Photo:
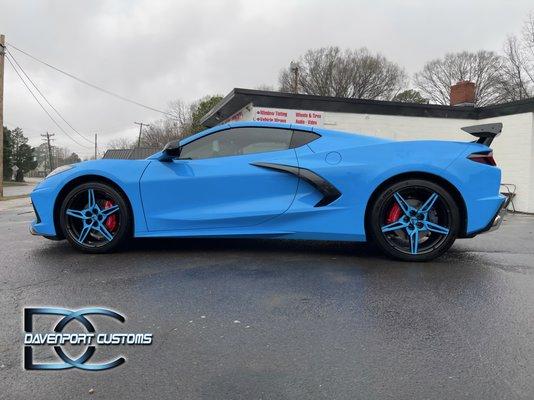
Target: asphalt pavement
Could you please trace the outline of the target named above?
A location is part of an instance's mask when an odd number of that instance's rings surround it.
[[[29,235],[27,225],[33,216],[27,199],[5,202],[0,206],[0,375],[0,399],[135,399],[534,399],[534,216],[510,215],[500,230],[471,239],[458,241],[446,255],[430,263],[405,263],[388,260],[364,244],[251,240],[134,240],[127,250],[111,255],[81,255],[70,248],[66,242],[55,242]],[[23,308],[34,306],[52,306],[76,309],[91,306],[107,307],[126,316],[124,324],[100,318],[94,321],[99,330],[153,333],[153,345],[98,348],[93,362],[124,356],[127,362],[111,370],[94,372],[73,369],[64,371],[28,371],[23,368]],[[57,362],[57,358],[48,347],[40,353],[47,362]]]

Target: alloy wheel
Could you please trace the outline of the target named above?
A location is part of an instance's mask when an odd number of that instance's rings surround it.
[[[66,220],[66,229],[71,238],[81,246],[94,248],[104,246],[113,240],[121,225],[121,219],[117,202],[112,194],[100,189],[89,188],[80,192],[73,196],[69,201],[65,210]]]
[[[451,211],[437,192],[425,187],[408,187],[394,192],[386,201],[386,206],[382,208],[382,212],[380,216],[382,234],[389,245],[401,253],[413,255],[427,254],[440,246],[447,238],[450,232],[451,220]]]

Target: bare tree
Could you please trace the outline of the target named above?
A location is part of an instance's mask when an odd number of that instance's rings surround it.
[[[523,46],[516,36],[509,36],[505,42],[504,47],[505,61],[503,64],[501,72],[500,97],[501,102],[511,101],[524,99],[532,96],[532,84],[534,81],[529,77],[528,62]]]
[[[130,149],[134,147],[135,140],[124,137],[121,137],[123,138],[119,138],[113,139],[111,140],[106,143],[106,149]]]
[[[405,86],[407,78],[405,71],[398,65],[388,60],[380,54],[372,54],[365,48],[354,50],[342,50],[338,47],[326,47],[308,50],[294,65],[298,73],[294,74],[291,66],[281,70],[279,81],[281,91],[291,92],[295,86],[295,80],[298,75],[297,88],[298,93],[328,96],[370,99],[391,99]]]
[[[175,122],[168,119],[164,119],[151,124],[143,133],[141,141],[141,146],[144,147],[163,148],[167,142],[179,139],[183,137],[178,123]]]
[[[174,118],[169,117],[153,122],[143,132],[141,140],[141,147],[147,147],[162,148],[167,143],[173,140],[179,139],[183,136],[183,132],[190,120],[190,108],[181,101],[175,101],[170,103],[169,104],[169,114],[173,114]]]
[[[534,14],[531,15],[525,22],[520,36],[509,36],[505,42],[503,50],[505,60],[502,71],[501,90],[502,101],[511,101],[524,99],[534,96]]]
[[[525,23],[523,27],[522,35],[522,39],[524,50],[526,54],[527,62],[525,68],[526,72],[529,77],[530,81],[534,84],[534,13],[531,13]]]
[[[493,52],[485,51],[479,51],[475,53],[468,52],[452,53],[446,54],[442,59],[436,59],[426,63],[421,71],[415,74],[414,81],[416,86],[423,96],[435,103],[446,105],[450,103],[450,87],[458,82],[467,80],[476,83],[476,105],[484,105],[496,103],[500,98],[499,86],[501,82],[500,72],[504,61],[502,57]]]
[[[161,148],[167,143],[171,141],[183,138],[198,132],[204,128],[200,123],[201,118],[216,104],[223,98],[220,96],[217,95],[213,96],[207,96],[199,100],[189,104],[179,101],[174,101],[169,104],[169,113],[174,117],[167,117],[152,124],[143,132],[141,143],[143,147],[150,147]]]
[[[258,85],[254,88],[255,90],[268,91],[274,91],[276,90],[275,87],[272,86],[267,84],[262,84]]]

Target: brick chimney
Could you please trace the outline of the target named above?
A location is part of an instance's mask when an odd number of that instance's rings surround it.
[[[450,106],[468,106],[473,107],[475,103],[475,83],[468,81],[461,81],[454,85],[450,87]]]

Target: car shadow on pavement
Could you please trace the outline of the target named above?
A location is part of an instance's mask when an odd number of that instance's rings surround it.
[[[217,252],[250,252],[267,253],[271,252],[278,253],[313,253],[358,256],[378,255],[380,254],[373,246],[366,243],[341,242],[329,241],[315,241],[268,239],[206,238],[181,238],[177,239],[171,238],[160,238],[158,239],[135,239],[124,245],[120,251],[133,252],[142,252],[146,251],[155,252],[167,252],[171,251],[192,252],[206,251]]]
[[[337,260],[347,265],[374,266],[386,266],[400,268],[411,265],[426,265],[433,264],[441,266],[453,264],[477,263],[476,254],[452,250],[435,260],[427,263],[418,263],[397,261],[388,258],[379,251],[374,245],[362,242],[310,241],[300,240],[221,238],[160,238],[156,239],[132,239],[115,252],[108,254],[100,255],[82,254],[73,249],[66,241],[54,242],[37,250],[39,256],[52,261],[58,258],[63,264],[66,258],[73,260],[77,264],[89,260],[107,265],[114,264],[120,265],[127,262],[131,265],[150,260],[151,263],[168,262],[179,259],[183,264],[194,259],[204,259],[209,264],[219,262],[225,262],[231,259],[236,263],[249,261],[255,259],[270,260],[283,262],[289,260],[299,259],[303,261],[307,260],[310,264],[318,262],[322,263]]]
[[[272,254],[277,256],[283,254],[320,255],[329,256],[344,256],[356,258],[370,258],[394,263],[407,264],[422,264],[417,262],[413,263],[393,260],[384,255],[373,243],[361,242],[322,241],[306,240],[266,239],[222,238],[159,238],[157,239],[134,239],[127,243],[121,248],[120,252],[134,253],[139,252],[148,252],[153,254],[173,252],[177,251],[183,253],[211,252],[215,254],[222,252]],[[452,248],[436,261],[459,262],[465,262],[476,261],[477,255],[456,250]]]

